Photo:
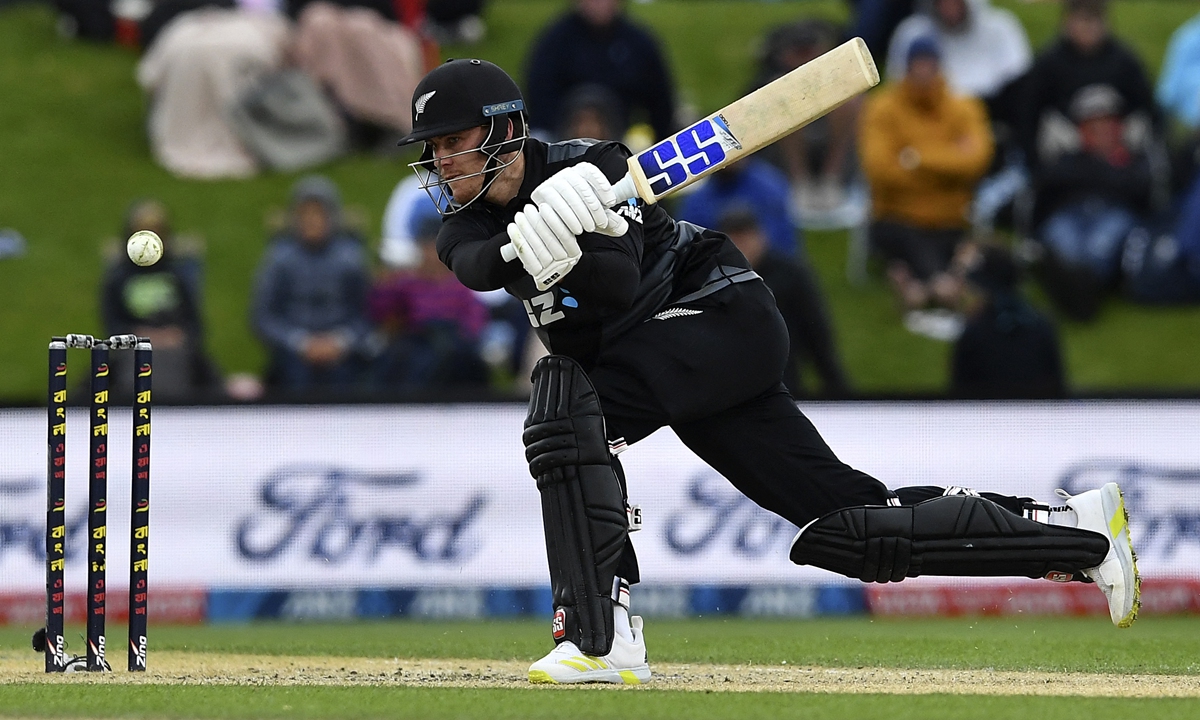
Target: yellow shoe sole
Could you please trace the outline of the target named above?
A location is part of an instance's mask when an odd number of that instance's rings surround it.
[[[1117,624],[1117,628],[1129,628],[1137,619],[1141,603],[1140,595],[1141,591],[1141,578],[1137,566],[1137,556],[1133,546],[1129,529],[1129,517],[1124,498],[1123,491],[1117,488],[1121,499],[1120,507],[1123,517],[1125,535],[1130,552],[1132,561],[1134,580],[1134,591],[1135,595],[1131,610]]]
[[[530,670],[528,676],[529,682],[533,684],[558,684],[558,682],[547,673],[541,670]]]

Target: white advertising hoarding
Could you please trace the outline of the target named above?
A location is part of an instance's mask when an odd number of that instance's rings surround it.
[[[316,589],[410,587],[515,587],[548,585],[537,489],[526,468],[520,437],[525,408],[515,405],[382,406],[155,408],[153,421],[150,573],[155,587]],[[1114,479],[1127,491],[1141,567],[1149,575],[1200,575],[1200,402],[1125,402],[816,404],[803,407],[841,458],[892,485],[959,485],[1053,501],[1056,486],[1077,492]],[[645,583],[772,585],[845,580],[786,560],[795,527],[753,505],[682,446],[668,429],[622,453],[632,501],[642,507],[646,528],[633,536]],[[30,592],[44,588],[46,426],[44,410],[0,410],[0,592]],[[108,582],[122,587],[128,570],[129,412],[114,408],[110,438]],[[81,408],[70,413],[68,443],[68,588],[84,586],[83,533],[86,514],[87,416]]]

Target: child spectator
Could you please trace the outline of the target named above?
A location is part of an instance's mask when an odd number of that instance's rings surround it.
[[[395,274],[372,287],[368,302],[370,317],[386,338],[386,348],[376,362],[375,379],[380,385],[405,391],[467,386],[485,387],[488,380],[487,369],[480,356],[479,338],[489,319],[489,311],[476,294],[462,285],[437,257],[436,241],[441,222],[439,218],[430,218],[422,222],[415,239],[421,257],[414,271]]]
[[[675,128],[674,86],[658,39],[648,30],[631,22],[623,12],[621,0],[575,0],[574,9],[545,28],[535,42],[528,58],[526,99],[532,129],[541,137],[553,137],[562,125],[566,99],[575,88],[589,84],[607,87],[618,99],[619,127],[629,127],[632,113],[643,112],[658,138],[667,137]]]
[[[346,388],[354,379],[357,352],[362,349],[368,330],[365,308],[369,279],[362,243],[342,228],[340,199],[334,183],[323,177],[314,176],[299,180],[292,192],[289,229],[273,239],[259,269],[253,299],[253,325],[271,353],[270,381],[288,391],[305,391],[320,388]]]
[[[778,307],[788,329],[790,347],[783,380],[794,397],[805,396],[802,374],[804,366],[811,362],[822,382],[824,396],[842,397],[848,394],[848,383],[837,352],[830,319],[814,274],[807,264],[793,260],[770,246],[753,210],[745,206],[733,206],[717,218],[714,227],[729,236],[774,295]]]
[[[872,194],[871,241],[889,263],[889,276],[905,309],[919,309],[931,303],[952,304],[959,284],[946,271],[968,224],[967,215],[974,188],[990,163],[994,147],[983,105],[977,100],[958,96],[949,91],[940,71],[940,48],[933,38],[919,38],[909,46],[906,77],[868,98],[859,134],[860,153]]]
[[[1024,300],[1019,293],[1017,267],[1009,253],[1000,247],[964,244],[956,261],[965,273],[968,287],[968,321],[954,348],[950,391],[956,396],[974,398],[1055,398],[1064,396],[1065,386],[1058,333],[1053,324]]]
[[[197,259],[185,256],[173,234],[165,206],[153,199],[134,203],[126,216],[124,238],[139,230],[152,230],[163,240],[163,258],[150,266],[137,266],[121,251],[109,265],[103,278],[100,305],[105,331],[108,335],[133,334],[150,338],[154,351],[154,390],[156,399],[178,402],[203,400],[220,392],[220,375],[205,353],[201,309],[200,266]],[[131,372],[112,373],[115,394],[129,395],[132,391]],[[122,366],[128,359],[126,354],[114,353],[112,363]]]

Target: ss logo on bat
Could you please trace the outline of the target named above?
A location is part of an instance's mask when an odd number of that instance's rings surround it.
[[[636,157],[655,195],[660,195],[696,176],[702,174],[725,160],[727,151],[742,148],[730,130],[723,116],[718,115],[703,120],[650,148]]]

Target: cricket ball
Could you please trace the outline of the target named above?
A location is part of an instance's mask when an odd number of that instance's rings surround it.
[[[160,260],[163,254],[163,243],[159,236],[151,230],[141,230],[131,235],[127,243],[127,254],[136,265],[143,266],[153,265]]]

